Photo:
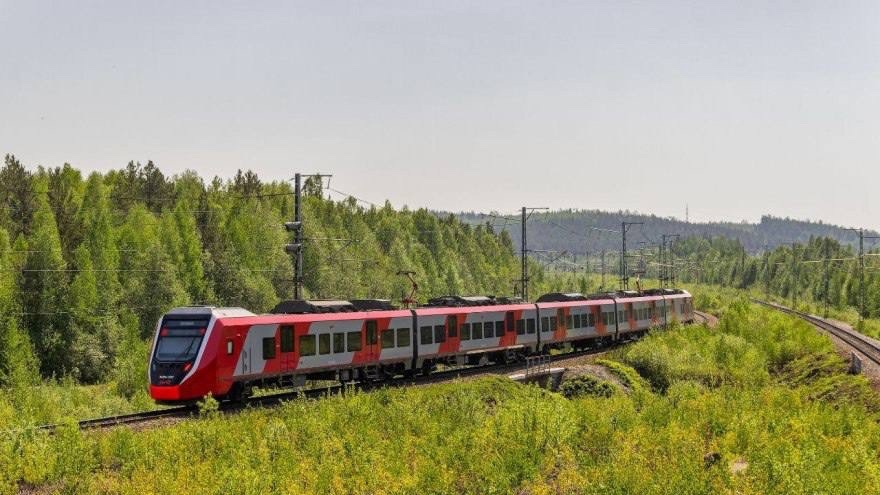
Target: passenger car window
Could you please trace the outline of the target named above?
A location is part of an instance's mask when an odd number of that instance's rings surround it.
[[[471,324],[467,323],[463,323],[465,324],[460,325],[460,336],[461,340],[470,340],[471,336]]]
[[[518,319],[516,322],[516,330],[518,335],[522,335],[525,334],[525,323],[523,319]]]
[[[495,337],[503,337],[504,333],[505,333],[504,328],[504,321],[496,321],[495,324]],[[488,329],[487,333],[491,332],[492,323],[487,321],[486,325]]]
[[[316,342],[315,335],[301,335],[299,338],[299,342],[300,356],[310,356],[315,355],[316,347]]]
[[[530,318],[526,320],[527,329],[527,333],[532,334],[536,333],[536,324],[535,319],[531,318]]]
[[[422,345],[429,345],[433,343],[432,336],[432,326],[421,326],[420,329],[420,341]]]
[[[483,324],[480,322],[474,322],[472,325],[472,335],[473,339],[482,339],[483,337]]]
[[[331,351],[331,334],[327,333],[319,334],[319,354],[329,354]]]
[[[264,360],[271,359],[275,357],[275,340],[274,335],[273,337],[263,338],[262,341],[262,356]]]
[[[345,353],[345,333],[333,333],[333,353]]]
[[[381,335],[381,346],[383,349],[392,348],[395,346],[395,331],[392,329],[388,329],[383,331]]]
[[[397,328],[397,347],[406,347],[410,346],[410,328]]]
[[[440,343],[445,342],[446,338],[445,334],[446,330],[445,325],[435,325],[434,329],[434,333],[435,343]]]
[[[541,320],[541,331],[544,332],[548,332],[550,329],[549,318],[547,317],[542,317]]]
[[[356,352],[362,350],[361,336],[361,332],[347,332],[347,352]]]

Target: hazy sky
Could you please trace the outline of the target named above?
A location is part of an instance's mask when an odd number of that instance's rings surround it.
[[[633,210],[682,217],[687,202],[693,219],[757,220],[762,212],[880,229],[877,189],[880,167],[880,2],[798,1],[589,2],[489,1],[312,2],[0,1],[0,153],[12,152],[28,165],[57,166],[66,161],[85,170],[106,170],[149,158],[171,174],[190,168],[206,176],[230,176],[239,168],[251,168],[266,178],[290,178],[294,171],[335,173],[331,186],[366,199],[442,209],[515,211],[520,205]]]

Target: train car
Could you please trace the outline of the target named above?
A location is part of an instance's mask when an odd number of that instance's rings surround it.
[[[239,400],[255,385],[302,385],[307,380],[381,380],[417,372],[430,373],[438,364],[469,365],[515,361],[526,356],[568,346],[579,349],[637,336],[672,321],[687,322],[693,319],[692,297],[685,291],[665,289],[639,293],[625,292],[588,296],[577,294],[552,294],[543,296],[534,304],[506,298],[449,296],[432,300],[427,305],[413,309],[397,309],[385,300],[321,301],[284,301],[269,314],[257,315],[241,308],[191,307],[173,309],[159,320],[152,347],[148,373],[151,396],[160,403],[183,403],[198,400],[209,394],[220,399]]]
[[[415,356],[414,321],[412,311],[392,309],[380,301],[299,301],[282,307],[275,314],[257,315],[240,308],[197,307],[172,310],[162,318],[153,347],[150,369],[150,394],[159,402],[182,402],[199,399],[210,393],[215,397],[235,399],[245,395],[253,385],[271,384],[296,385],[310,379],[354,380],[401,373],[411,369]]]
[[[541,296],[536,303],[540,315],[541,339],[542,351],[546,353],[550,349],[563,347],[568,344],[577,349],[609,343],[616,338],[616,303],[612,295],[606,294],[587,297],[577,293],[554,293]]]
[[[535,353],[538,343],[535,304],[522,303],[517,300],[498,299],[481,296],[472,297],[448,296],[429,301],[428,306],[413,310],[418,323],[419,348],[416,368],[427,371],[439,363],[459,365],[468,364],[484,364],[489,361],[504,362]]]

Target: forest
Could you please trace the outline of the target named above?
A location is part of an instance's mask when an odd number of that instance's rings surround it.
[[[719,237],[738,240],[746,249],[747,253],[755,254],[794,242],[805,243],[816,237],[829,237],[845,245],[857,245],[858,239],[857,235],[843,227],[816,221],[809,221],[763,215],[758,223],[738,222],[691,222],[673,218],[627,211],[612,212],[597,210],[583,210],[570,209],[544,212],[533,212],[529,218],[527,235],[530,248],[538,250],[552,250],[569,254],[579,258],[595,255],[603,250],[614,252],[620,249],[620,230],[622,221],[641,223],[630,230],[632,243],[643,241],[655,244],[663,234],[679,234],[681,238],[692,237],[710,240]],[[506,215],[469,212],[459,214],[459,218],[468,223],[479,224],[489,222],[498,230],[507,230],[515,246],[520,244],[521,232],[519,215]],[[867,235],[878,235],[872,231]]]
[[[688,238],[675,243],[673,250],[677,259],[679,277],[683,282],[696,281],[729,287],[759,291],[763,294],[787,299],[789,304],[794,305],[805,302],[815,302],[824,305],[826,294],[829,308],[840,310],[860,307],[860,270],[858,249],[826,237],[813,237],[802,243],[790,243],[754,256],[749,255],[738,240],[719,237],[714,239]],[[880,275],[876,251],[866,241],[864,261],[865,317],[880,317]]]
[[[254,312],[266,312],[292,292],[292,262],[283,245],[291,240],[282,223],[293,218],[293,192],[290,182],[262,180],[252,171],[239,171],[234,177],[205,179],[191,170],[169,177],[153,163],[130,162],[123,168],[105,173],[84,173],[70,165],[28,168],[12,155],[6,155],[0,175],[0,385],[36,383],[42,378],[69,378],[81,383],[96,383],[115,377],[126,394],[134,393],[144,373],[146,344],[161,314],[174,306],[197,304],[244,307]],[[394,209],[390,204],[366,205],[352,197],[339,201],[325,200],[320,182],[312,181],[304,185],[304,293],[307,298],[379,297],[399,301],[412,290],[411,283],[399,271],[412,271],[418,284],[417,301],[446,293],[509,294],[520,271],[510,237],[485,225],[471,225],[424,210]],[[541,283],[540,267],[535,267],[535,283]]]

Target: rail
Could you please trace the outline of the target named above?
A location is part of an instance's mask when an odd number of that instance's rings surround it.
[[[844,327],[839,326],[821,318],[777,304],[755,299],[752,300],[754,302],[781,312],[796,316],[829,333],[835,336],[847,344],[854,349],[860,352],[864,357],[880,366],[880,344],[857,332]],[[852,365],[861,369],[861,361],[858,355],[853,354],[854,359],[859,361],[858,365]]]

